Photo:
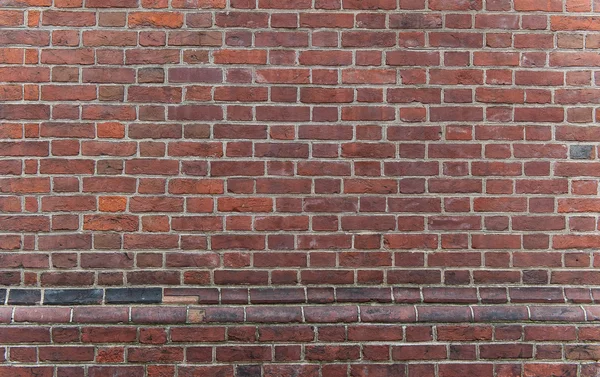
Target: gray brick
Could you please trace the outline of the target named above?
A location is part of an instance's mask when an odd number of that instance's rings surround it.
[[[36,289],[12,289],[9,291],[8,304],[11,305],[33,305],[41,303],[41,291]]]
[[[106,303],[113,304],[145,303],[162,303],[162,288],[110,288],[106,290]]]
[[[236,369],[236,377],[260,377],[261,375],[261,366],[259,365],[238,365]]]
[[[573,159],[589,159],[593,157],[593,148],[595,148],[591,145],[572,145],[570,148],[570,158]]]
[[[103,289],[47,289],[44,293],[44,305],[80,305],[101,304],[103,297]]]

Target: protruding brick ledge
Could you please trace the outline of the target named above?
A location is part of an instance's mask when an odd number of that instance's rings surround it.
[[[245,306],[239,305],[223,306],[115,306],[42,306],[8,306],[0,308],[0,323],[11,324],[26,322],[35,323],[96,323],[113,324],[122,323],[145,324],[242,323],[326,323],[339,324],[359,322],[370,323],[481,323],[504,322],[555,322],[578,323],[600,321],[600,305],[408,305],[363,305]]]
[[[597,377],[600,365],[592,362],[580,363],[575,361],[567,362],[538,362],[534,361],[522,363],[514,362],[493,363],[489,362],[464,362],[432,360],[428,363],[420,362],[412,364],[408,362],[394,363],[377,363],[345,360],[334,364],[318,363],[299,363],[293,364],[293,360],[283,360],[282,363],[273,364],[262,362],[258,364],[250,364],[246,361],[239,364],[189,365],[171,360],[171,365],[98,365],[28,366],[0,366],[0,376],[39,377],[80,377],[84,376],[93,377],[119,376],[132,377],[258,377],[262,376],[277,377],[297,376],[302,377],[344,377],[348,376],[357,377],[379,376],[384,377],[462,377],[466,376],[487,377],[501,376],[514,377],[550,377]],[[183,358],[184,353],[174,354]]]
[[[467,377],[596,377],[600,367],[595,361],[600,355],[600,332],[596,323],[600,320],[600,306],[553,305],[375,305],[238,306],[40,306],[0,307],[0,377],[198,377]]]
[[[429,286],[417,288],[403,287],[307,287],[251,288],[233,287],[219,288],[215,287],[197,288],[176,287],[92,288],[88,289],[76,288],[61,288],[27,289],[20,288],[0,289],[0,304],[15,305],[99,305],[157,304],[210,305],[251,304],[255,305],[274,304],[286,305],[291,304],[376,303],[417,304],[421,303],[442,304],[526,304],[534,303],[563,304],[589,304],[600,303],[600,288],[530,287],[462,287],[458,288]]]

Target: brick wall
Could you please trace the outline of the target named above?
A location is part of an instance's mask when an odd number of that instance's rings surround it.
[[[0,377],[42,377],[288,377],[499,377],[598,376],[600,301],[599,143],[600,16],[599,0],[0,0]]]

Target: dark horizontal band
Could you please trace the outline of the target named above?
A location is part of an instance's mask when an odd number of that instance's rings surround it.
[[[127,288],[66,288],[27,289],[19,288],[0,289],[0,303],[8,305],[89,305],[116,304],[120,305],[137,304],[232,305],[269,305],[357,303],[438,304],[536,304],[595,304],[600,303],[600,288],[574,287],[439,287],[429,286],[416,288],[396,287],[310,287],[248,288],[218,288],[214,287],[194,288],[135,287]]]

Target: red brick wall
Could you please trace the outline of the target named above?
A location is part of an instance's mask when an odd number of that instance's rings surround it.
[[[0,376],[300,377],[497,377],[598,376],[600,330],[592,323],[600,318],[599,223],[600,129],[597,125],[600,71],[600,2],[596,0],[0,0]]]

